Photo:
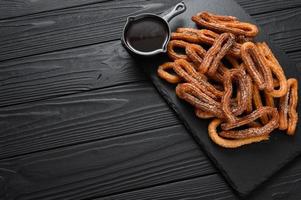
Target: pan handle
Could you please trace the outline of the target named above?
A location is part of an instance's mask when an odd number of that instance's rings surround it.
[[[186,4],[185,6],[184,2],[181,2],[179,3],[168,13],[164,16],[163,17],[164,20],[168,22],[174,17],[182,13],[186,10]]]

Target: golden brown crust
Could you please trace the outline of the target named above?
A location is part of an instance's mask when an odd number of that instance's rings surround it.
[[[185,50],[186,54],[193,63],[198,67],[200,66],[206,53],[206,50],[199,45],[193,44],[189,44],[191,45],[186,46]]]
[[[279,129],[282,130],[287,130],[287,134],[290,135],[294,135],[298,120],[297,106],[298,100],[298,81],[295,79],[290,78],[292,79],[288,79],[287,83],[288,87],[288,93],[284,96],[280,98],[280,103],[279,101],[280,106],[279,113],[280,117],[279,124],[280,124]]]
[[[195,112],[196,116],[202,119],[209,119],[214,117],[214,115],[212,113],[203,111],[203,110],[196,108],[195,107]]]
[[[215,74],[220,64],[221,60],[231,48],[235,40],[235,39],[234,35],[227,33],[223,33],[217,38],[212,46],[207,52],[199,68],[199,71],[204,74],[207,73],[211,76]]]
[[[247,74],[248,88],[249,86],[248,90],[251,91],[250,95],[248,96],[247,103],[246,113],[248,114],[252,112],[253,108],[253,91],[254,85],[253,85],[251,77],[248,75]]]
[[[222,147],[227,148],[236,148],[249,144],[263,141],[269,139],[269,137],[268,135],[252,137],[251,138],[239,139],[234,139],[236,140],[231,139],[227,139],[220,136],[217,132],[217,128],[221,123],[222,121],[219,119],[213,119],[215,120],[211,121],[208,127],[208,131],[210,139],[216,144]]]
[[[192,43],[199,43],[199,39],[197,34],[192,32],[173,32],[171,35],[171,39],[174,40],[181,40]]]
[[[265,136],[270,134],[274,129],[278,128],[279,122],[278,124],[279,118],[279,116],[276,108],[268,107],[261,107],[250,114],[246,116],[236,120],[235,122],[226,123],[222,124],[222,129],[226,129],[219,134],[222,136],[228,138],[236,139],[249,138],[260,136]],[[258,118],[262,116],[263,114],[272,116],[271,117],[271,119],[264,125],[260,127],[252,127],[247,129],[241,130],[231,130],[229,129],[237,128],[241,126],[249,124],[254,121]]]
[[[247,109],[248,103],[248,96],[250,96],[252,91],[249,90],[250,86],[249,87],[250,82],[248,81],[247,76],[244,70],[242,69],[233,69],[224,75],[224,85],[225,91],[223,96],[221,100],[222,108],[223,111],[227,120],[231,122],[235,122],[237,120],[236,116],[241,114]],[[238,83],[239,87],[237,95],[237,104],[236,109],[231,109],[231,98],[233,90],[233,87],[232,82],[235,81]]]
[[[159,77],[165,80],[170,83],[175,84],[179,83],[181,80],[181,79],[178,75],[174,74],[168,72],[167,70],[171,70],[171,69],[173,70],[175,63],[173,62],[167,62],[163,64],[158,67],[157,73]]]
[[[236,17],[231,16],[227,16],[217,15],[207,12],[201,12],[192,17],[192,21],[193,21],[198,25],[202,27],[222,33],[227,32],[237,35],[242,35],[246,37],[255,37],[258,33],[258,29],[256,25],[250,23],[242,22],[238,21]]]
[[[269,67],[265,64],[263,56],[259,51],[255,44],[251,42],[247,42],[242,45],[241,49],[241,53],[242,59],[244,63],[244,66],[260,90],[264,90],[264,89],[269,92],[273,90],[273,80],[271,71]]]
[[[253,43],[251,34],[256,32],[252,25],[238,21],[235,17],[215,15],[205,12],[195,16],[197,23],[203,20],[204,26],[210,29],[178,28],[172,35],[167,52],[169,56],[174,62],[167,62],[158,67],[158,75],[170,83],[177,84],[175,93],[178,97],[192,105],[196,116],[201,119],[217,118],[210,123],[208,128],[209,136],[214,143],[225,148],[236,148],[244,145],[267,140],[272,131],[278,128],[286,131],[289,136],[295,134],[298,120],[297,106],[298,100],[298,83],[296,79],[287,80],[282,68],[266,43]],[[177,53],[177,48],[182,48],[184,53]],[[217,128],[221,124],[221,131],[217,132]]]
[[[175,61],[176,65],[174,65],[174,71],[181,77],[189,83],[192,83],[202,91],[212,98],[215,99],[221,98],[223,95],[223,91],[221,91],[216,88],[205,79],[203,74],[200,73],[195,70],[190,63],[185,60],[181,59],[179,59]]]
[[[264,106],[262,100],[260,93],[260,90],[259,90],[257,85],[256,84],[253,88],[253,101],[255,109],[259,109],[263,107]],[[269,120],[267,115],[266,114],[262,114],[260,118],[260,119],[262,123],[263,124],[264,124],[268,123]]]
[[[173,40],[182,40],[188,42],[200,44],[213,45],[213,44],[218,36],[221,35],[210,30],[204,29],[198,30],[200,29],[188,28],[179,28],[175,31],[177,32],[172,33],[171,38]],[[233,46],[227,53],[227,54],[235,57],[239,57],[240,56],[240,52],[241,44],[235,42],[234,41]]]
[[[275,75],[279,84],[279,89],[274,89],[275,86],[268,92],[271,96],[276,97],[280,97],[284,96],[287,92],[287,81],[283,70],[281,66],[268,46],[265,42],[261,43],[257,43],[256,45],[263,56],[264,60],[266,64],[270,69],[273,75],[274,74]]]
[[[167,53],[169,57],[173,60],[182,59],[189,60],[188,56],[185,54],[180,54],[175,51],[175,48],[183,48],[185,51],[186,46],[187,46],[190,44],[184,41],[178,40],[172,40],[168,43],[167,48]]]
[[[209,96],[204,92],[203,92],[197,87],[193,84],[189,83],[184,83],[182,84],[178,84],[176,88],[176,93],[178,97],[186,101],[198,109],[200,109],[205,112],[212,114],[217,117],[222,118],[223,118],[224,115],[221,109],[221,107],[220,103]]]

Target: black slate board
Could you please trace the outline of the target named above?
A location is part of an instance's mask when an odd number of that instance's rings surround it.
[[[174,90],[175,86],[167,83],[159,78],[156,73],[158,65],[169,59],[165,55],[161,55],[153,58],[145,58],[137,60],[139,64],[151,78],[153,83],[159,92],[178,115],[193,136],[224,176],[228,182],[239,195],[244,196],[248,195],[251,191],[264,182],[282,167],[297,156],[301,151],[301,142],[300,123],[298,124],[297,133],[294,137],[289,137],[284,132],[274,131],[269,141],[249,145],[236,149],[226,149],[218,146],[211,142],[207,132],[208,121],[197,119],[191,106],[177,98]],[[195,27],[195,24],[190,20],[191,16],[201,11],[210,11],[214,13],[226,15],[232,15],[237,17],[241,20],[255,23],[252,19],[237,3],[232,0],[192,0],[184,2],[187,6],[186,12],[173,19],[170,23],[172,31],[179,27]],[[259,41],[266,41],[272,49],[274,53],[278,58],[286,73],[287,77],[294,77],[299,79],[301,72],[289,59],[285,54],[272,44],[267,35],[262,30],[256,40]],[[300,106],[297,111],[300,113]]]

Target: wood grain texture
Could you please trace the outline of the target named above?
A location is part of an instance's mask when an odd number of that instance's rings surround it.
[[[297,65],[301,67],[301,36],[300,34],[301,26],[299,22],[301,21],[301,1],[297,0],[290,0],[286,1],[280,0],[255,0],[251,1],[247,0],[235,0],[240,4],[260,25],[262,29],[261,31],[265,31],[270,37],[273,41],[276,44],[292,59],[298,63]]]
[[[289,54],[293,52],[298,52],[301,56],[301,36],[300,32],[301,28],[301,24],[299,23],[301,20],[301,7],[296,7],[298,8],[293,8],[285,10],[257,15],[254,17],[261,26],[264,31],[269,33],[271,39],[285,52]]]
[[[301,67],[301,51],[298,51],[294,52],[290,52],[288,55],[289,57],[293,59],[297,62],[297,65],[300,69]]]
[[[1,0],[0,3],[0,19],[2,19],[21,16],[26,15],[48,11],[59,9],[63,9],[65,8],[81,6],[89,4],[100,3],[106,1],[104,0],[45,0],[41,1],[37,0]]]
[[[105,2],[107,0],[45,0],[41,1],[37,0],[21,0],[23,1],[15,0],[2,0],[0,3],[0,19],[15,17],[49,11],[60,9],[64,9],[72,7],[77,7],[85,5],[101,3]],[[249,14],[254,15],[264,12],[271,12],[290,8],[294,8],[298,6],[301,6],[301,2],[298,0],[286,0],[285,5],[282,0],[265,0],[267,1],[259,0],[255,0],[251,1],[247,0],[236,0],[239,4],[247,10]],[[117,4],[120,2],[116,0],[112,0]]]
[[[137,81],[145,80],[145,76],[140,72],[139,68],[117,40],[112,42],[73,49],[40,55],[16,59],[4,62],[0,62],[0,89],[2,93],[0,97],[0,107],[44,99],[99,88]],[[272,12],[254,16],[256,19],[270,36],[273,41],[293,59],[298,62],[297,66],[301,66],[301,40],[299,32],[301,28],[299,21],[301,21],[301,8]],[[22,89],[22,93],[18,92]]]
[[[251,0],[253,1],[247,0],[234,0],[238,3],[252,16],[264,13],[276,12],[282,10],[293,8],[295,8],[301,6],[301,2],[298,0],[286,0],[285,2],[282,0]]]
[[[10,200],[15,199],[41,200],[60,199],[68,200],[77,199],[87,199],[96,196],[105,196],[120,192],[124,192],[180,180],[216,172],[209,161],[199,149],[198,145],[194,142],[186,131],[181,125],[169,127],[99,141],[81,145],[27,155],[20,158],[7,159],[0,161],[0,197]],[[216,190],[215,186],[212,190]]]
[[[115,87],[97,90],[53,99],[49,100],[36,102],[33,104],[22,104],[0,109],[0,158],[7,157],[69,145],[123,135],[141,131],[174,125],[180,123],[176,116],[161,98],[152,86],[146,83],[138,83]]]
[[[0,109],[0,157],[18,157],[0,160],[0,199],[89,199],[97,196],[103,199],[201,199],[235,199],[235,196],[220,175],[203,176],[209,173],[215,173],[214,169],[185,131],[173,114],[151,86],[145,83],[129,84],[134,81],[140,81],[145,79],[116,42],[108,43],[17,59],[0,63],[0,106],[10,106]],[[109,1],[99,4],[76,7],[81,1],[33,1],[0,1],[0,16],[7,14],[1,10],[25,9],[20,15],[38,12],[42,13],[0,21],[0,58],[4,60],[100,42],[119,38],[118,32],[122,26],[118,21],[123,20],[130,13],[148,11],[161,12],[170,1],[163,5],[158,1],[136,1],[138,6],[130,9],[136,2],[124,1],[121,15],[115,15],[120,11],[116,6],[119,1]],[[256,1],[238,0],[264,27],[271,36],[292,58],[301,63],[299,32],[299,18],[299,0],[291,1]],[[301,186],[301,158],[268,182],[266,187],[255,193],[250,199],[287,199],[292,200],[301,199],[299,190]],[[74,8],[57,11],[43,12],[49,9],[68,7],[74,3]],[[75,94],[50,100],[38,101],[38,100],[86,91],[81,94]],[[125,83],[129,85],[97,90],[94,89],[118,85]],[[154,128],[159,128],[153,131],[140,132]],[[115,101],[109,106],[107,101]],[[7,3],[8,9],[2,6]],[[169,128],[161,127],[174,126]]]
[[[219,174],[204,176],[216,172],[207,159],[183,127],[177,125],[171,127],[113,138],[90,143],[41,152],[9,159],[1,159],[0,164],[0,197],[7,200],[14,199],[29,200],[40,199],[89,199],[93,197],[100,197],[96,200],[109,199],[209,199],[238,199]],[[298,189],[301,185],[301,156],[296,162],[287,167],[258,190],[248,199],[257,200],[277,199],[294,200],[301,198]]]
[[[143,12],[150,12],[159,13],[177,3],[170,0],[163,3],[158,0],[147,1],[145,0],[137,0],[135,1],[107,1],[102,3],[40,13],[16,18],[8,20],[0,20],[0,55],[0,60],[4,60],[9,59],[53,51],[98,43],[106,41],[119,39],[126,17],[130,15],[134,15]],[[255,19],[260,23],[272,23],[276,26],[271,26],[264,30],[268,33],[279,32],[276,40],[285,42],[287,38],[291,39],[297,37],[298,41],[300,40],[297,33],[300,28],[300,5],[294,1],[290,1],[284,4],[280,0],[276,1],[251,1],[239,0],[238,2],[250,13],[254,15]],[[281,32],[286,25],[295,30],[285,29],[286,33]],[[284,48],[284,50],[289,52],[296,51],[294,48]],[[266,9],[266,12],[260,12],[260,9]],[[291,20],[292,15],[295,15],[295,20]],[[291,47],[290,40],[287,45]],[[277,11],[281,9],[285,9],[282,11]]]
[[[178,2],[169,0],[167,1],[151,0],[135,0],[133,1],[127,0],[125,1],[106,1],[100,4],[96,4],[47,12],[40,13],[28,16],[5,20],[0,20],[0,60],[4,60],[53,51],[104,42],[106,41],[119,39],[126,19],[129,15],[136,15],[143,12],[160,13]]]
[[[0,89],[1,93],[0,100],[0,107],[40,100],[42,99],[51,98],[68,94],[77,93],[93,89],[106,87],[133,82],[146,80],[146,78],[140,71],[139,66],[135,65],[134,61],[124,49],[118,41],[57,52],[17,59],[10,61],[0,62]]]
[[[94,199],[97,200],[125,200],[123,199],[132,200],[137,200],[135,199],[144,200],[151,200],[156,199],[160,200],[171,199],[184,200],[188,199],[203,200],[236,200],[238,199],[233,193],[230,188],[219,175],[215,174],[213,175],[205,176],[173,183],[162,185],[155,187],[145,189],[112,196],[102,197]]]
[[[232,200],[239,199],[231,190],[231,189],[218,174],[214,174],[206,176],[186,180],[157,186],[140,190],[123,193],[110,196],[95,198],[95,200],[107,200],[112,199],[117,200],[121,200],[125,199],[130,200],[144,200],[161,199],[159,200],[168,199],[187,199],[218,200]],[[296,200],[301,198],[301,193],[299,192],[301,185],[301,156],[298,160],[288,167],[262,186],[252,195],[246,198],[246,200]]]

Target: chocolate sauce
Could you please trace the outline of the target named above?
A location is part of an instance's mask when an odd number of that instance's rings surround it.
[[[143,52],[151,52],[158,49],[161,49],[163,45],[166,41],[168,39],[169,31],[165,24],[161,21],[154,18],[148,17],[144,17],[146,18],[136,20],[130,22],[125,34],[125,42],[134,49]]]

